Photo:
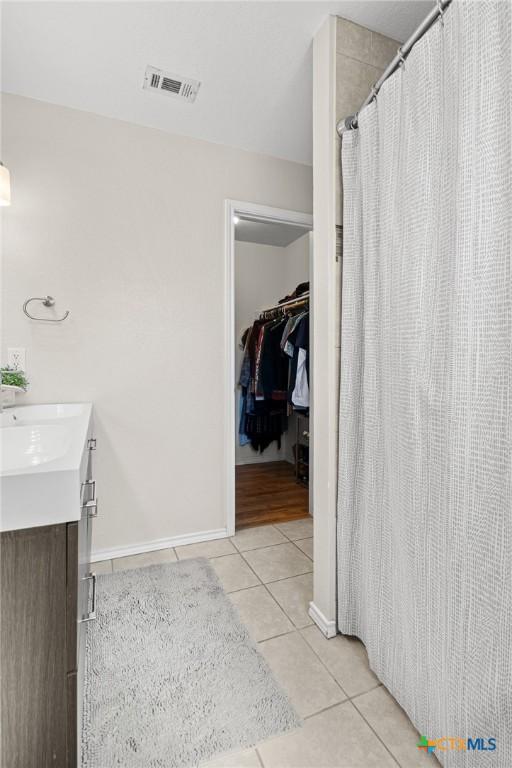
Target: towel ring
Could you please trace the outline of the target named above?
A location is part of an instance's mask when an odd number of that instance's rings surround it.
[[[60,318],[42,317],[36,317],[30,314],[27,308],[30,302],[35,301],[41,301],[45,307],[53,307],[55,304],[55,299],[48,295],[44,297],[32,297],[25,301],[23,305],[23,311],[26,316],[30,319],[38,321],[51,322],[61,322],[67,318],[69,314],[69,310],[66,310],[64,315]]]

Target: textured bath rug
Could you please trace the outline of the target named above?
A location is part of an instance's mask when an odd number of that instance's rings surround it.
[[[194,765],[224,752],[249,746],[300,725],[300,721],[253,642],[207,560],[199,559],[118,572],[97,577],[97,620],[90,623],[87,634],[83,717],[82,768],[177,768]]]

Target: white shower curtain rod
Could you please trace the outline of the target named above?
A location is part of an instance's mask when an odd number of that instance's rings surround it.
[[[407,41],[399,48],[396,55],[384,71],[382,75],[372,88],[370,93],[360,108],[358,113],[351,115],[339,121],[337,125],[337,131],[340,136],[346,131],[357,128],[358,124],[358,116],[359,112],[375,98],[386,79],[404,62],[405,58],[415,44],[435,22],[443,13],[445,8],[450,4],[452,0],[437,0],[437,4]]]

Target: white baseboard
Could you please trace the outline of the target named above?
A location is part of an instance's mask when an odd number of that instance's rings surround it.
[[[243,466],[257,464],[262,464],[273,463],[282,461],[287,460],[283,457],[278,456],[271,458],[263,454],[257,454],[256,456],[252,457],[243,458],[236,461],[236,466]]]
[[[327,638],[331,638],[337,635],[337,630],[336,621],[332,620],[327,620],[324,615],[313,602],[310,602],[309,607],[309,615],[325,636]]]
[[[255,464],[259,464],[272,463],[284,461],[292,465],[296,464],[293,459],[285,456],[269,459],[265,456],[261,454],[262,458],[249,458],[245,459],[237,460],[235,466],[243,466]]]
[[[159,539],[132,545],[116,547],[108,549],[96,549],[91,554],[91,562],[95,562],[149,552],[157,550],[169,548],[218,539],[228,537],[227,528],[197,532],[199,533],[186,534],[168,538]]]

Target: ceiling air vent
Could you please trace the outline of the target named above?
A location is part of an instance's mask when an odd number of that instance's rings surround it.
[[[198,81],[188,78],[184,78],[178,75],[162,71],[154,67],[148,66],[146,69],[143,88],[152,91],[158,91],[190,102],[194,102],[201,83]]]

